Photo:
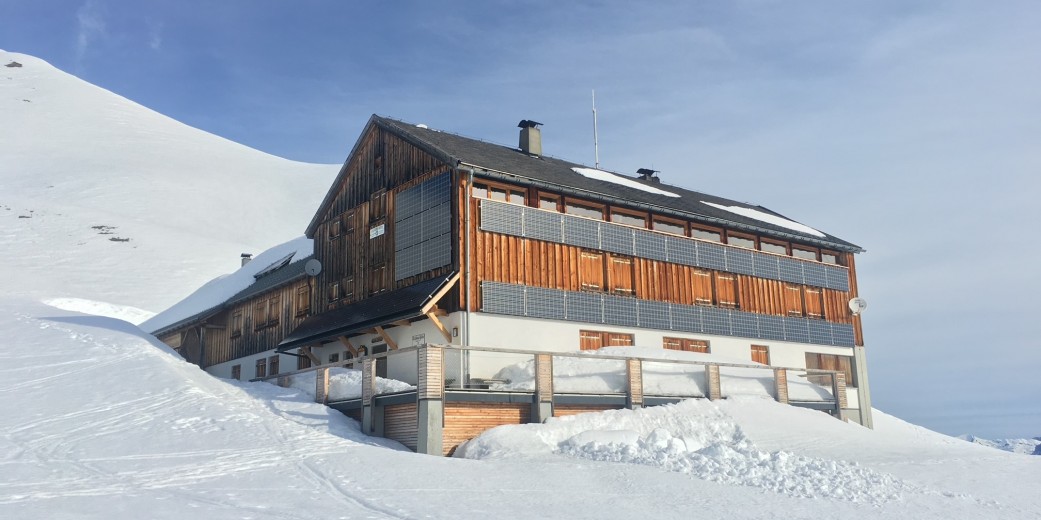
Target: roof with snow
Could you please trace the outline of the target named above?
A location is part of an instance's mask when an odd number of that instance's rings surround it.
[[[766,208],[710,195],[667,184],[592,168],[553,157],[528,155],[516,148],[490,143],[373,114],[369,123],[387,130],[452,165],[476,167],[478,175],[526,184],[628,207],[641,207],[654,212],[748,231],[849,252],[863,252],[859,246],[792,220]],[[313,220],[307,234],[313,234],[319,222]],[[322,209],[332,200],[327,197]]]

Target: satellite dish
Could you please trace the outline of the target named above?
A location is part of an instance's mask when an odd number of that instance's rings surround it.
[[[867,308],[867,302],[862,298],[857,297],[849,300],[848,306],[854,316],[859,315]]]
[[[322,271],[322,266],[320,261],[312,258],[305,263],[304,268],[305,273],[313,277],[318,275]]]

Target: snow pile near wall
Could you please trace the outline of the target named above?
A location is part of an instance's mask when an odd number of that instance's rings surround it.
[[[749,364],[748,360],[731,358],[714,354],[686,352],[645,347],[606,347],[587,353],[586,357],[556,357],[553,362],[555,393],[624,393],[626,389],[626,369],[624,360],[595,359],[601,356],[639,357],[649,359],[712,362],[721,363]],[[690,397],[705,397],[708,393],[704,366],[645,361],[642,366],[644,395],[652,395]],[[722,367],[720,373],[720,385],[724,397],[752,396],[757,397],[774,397],[773,370],[735,367]],[[508,382],[491,385],[492,389],[503,390],[534,391],[534,361],[530,360],[508,366],[499,371],[494,378]],[[811,383],[791,372],[788,380],[789,398],[793,400],[810,401],[831,400],[831,390]]]
[[[342,368],[331,368],[329,376],[329,400],[358,399],[362,394],[362,370]],[[308,372],[289,376],[290,387],[301,390],[306,393],[313,399],[316,393],[316,372]],[[376,377],[376,395],[413,390],[417,387],[398,380]]]
[[[541,425],[504,426],[489,431],[458,449],[456,456],[479,459],[538,457],[550,454],[601,461],[652,466],[723,484],[749,486],[796,497],[838,499],[877,504],[897,499],[915,488],[892,476],[864,468],[854,463],[800,456],[783,450],[770,452],[760,449],[746,437],[733,419],[708,400],[690,400],[678,404],[633,410],[616,410],[552,419]]]

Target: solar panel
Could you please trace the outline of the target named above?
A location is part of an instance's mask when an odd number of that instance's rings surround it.
[[[693,240],[668,237],[666,240],[666,251],[667,261],[683,265],[692,266],[697,266],[697,242]]]
[[[803,262],[804,284],[820,287],[828,287],[827,279],[824,265],[817,263]]]
[[[731,316],[732,334],[735,336],[751,338],[759,338],[757,322],[757,317],[755,314],[738,311],[732,311]]]
[[[419,186],[422,190],[422,209],[426,210],[430,208],[450,201],[451,189],[450,175],[445,173],[423,183]]]
[[[617,296],[605,295],[603,299],[605,323],[621,326],[638,326],[636,302],[636,298]]]
[[[582,292],[568,292],[566,298],[566,305],[567,319],[573,321],[577,321],[593,323],[603,323],[603,307],[601,295],[596,293]]]
[[[848,271],[844,268],[835,266],[824,265],[827,283],[826,287],[844,292],[849,291]]]
[[[815,344],[828,345],[833,343],[832,332],[832,328],[828,322],[821,320],[807,320],[809,336],[808,342]]]
[[[417,239],[421,236],[421,218],[410,217],[400,221],[395,222],[395,227],[394,231],[395,237],[395,251],[400,251],[417,243],[421,240]]]
[[[600,227],[601,237],[601,246],[603,250],[614,253],[629,255],[633,255],[634,245],[633,229],[624,226],[614,225],[604,225]]]
[[[482,200],[481,205],[480,226],[482,230],[498,233],[508,234],[516,236],[522,236],[522,213],[523,207],[489,200]]]
[[[672,328],[670,317],[670,303],[645,300],[640,300],[637,305],[638,317],[638,325],[641,327],[667,330]]]
[[[779,274],[778,279],[785,282],[801,284],[805,283],[804,280],[803,270],[804,264],[808,264],[808,262],[801,261],[788,258],[779,258]]]
[[[784,318],[785,330],[785,340],[793,342],[807,343],[809,342],[809,338],[806,320],[802,318],[786,317]]]
[[[565,291],[528,286],[526,289],[526,300],[525,309],[528,316],[539,318],[560,320],[565,319]]]
[[[438,268],[447,265],[451,263],[451,236],[446,234],[423,242],[422,247],[423,254],[422,271],[426,271]]]
[[[851,347],[855,345],[855,336],[853,326],[849,324],[831,323],[833,340],[833,345],[840,346],[849,346]]]
[[[562,227],[561,221],[562,215],[558,213],[529,209],[524,213],[524,235],[532,239],[559,243],[563,242]]]
[[[766,315],[760,315],[758,318],[758,337],[765,339],[782,341],[785,339],[784,328],[784,318],[780,316]]]
[[[700,308],[694,306],[675,304],[670,304],[670,308],[672,320],[672,329],[675,330],[690,332],[702,332],[702,322]]]
[[[599,223],[595,221],[588,219],[569,216],[564,216],[564,242],[570,245],[593,249],[600,249],[599,232]]]
[[[702,318],[702,326],[703,332],[710,334],[725,335],[732,335],[729,312],[727,310],[710,307],[700,307]]]
[[[422,272],[422,245],[418,244],[399,251],[395,253],[395,281],[401,280]]]
[[[749,275],[753,275],[753,265],[752,260],[753,252],[748,250],[730,247],[726,247],[725,252],[726,271],[735,273]]]
[[[789,259],[764,254],[755,254],[753,257],[753,273],[755,276],[778,280],[779,264]]]
[[[697,245],[697,266],[708,269],[721,270],[726,270],[726,263],[724,257],[724,247],[719,245],[700,241]]]
[[[524,290],[523,286],[490,282],[482,282],[482,310],[485,312],[520,316],[524,315]]]
[[[665,238],[663,235],[649,231],[641,230],[634,230],[635,236],[634,255],[639,257],[662,261],[666,260],[665,245]]]
[[[408,218],[418,213],[422,210],[422,191],[421,186],[416,186],[399,192],[395,196],[395,219],[396,221]]]

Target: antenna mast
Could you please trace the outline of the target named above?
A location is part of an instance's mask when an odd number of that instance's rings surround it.
[[[595,103],[595,90],[592,90],[592,108],[593,120],[594,142],[595,168],[599,169],[598,143],[597,124],[597,113]]]

